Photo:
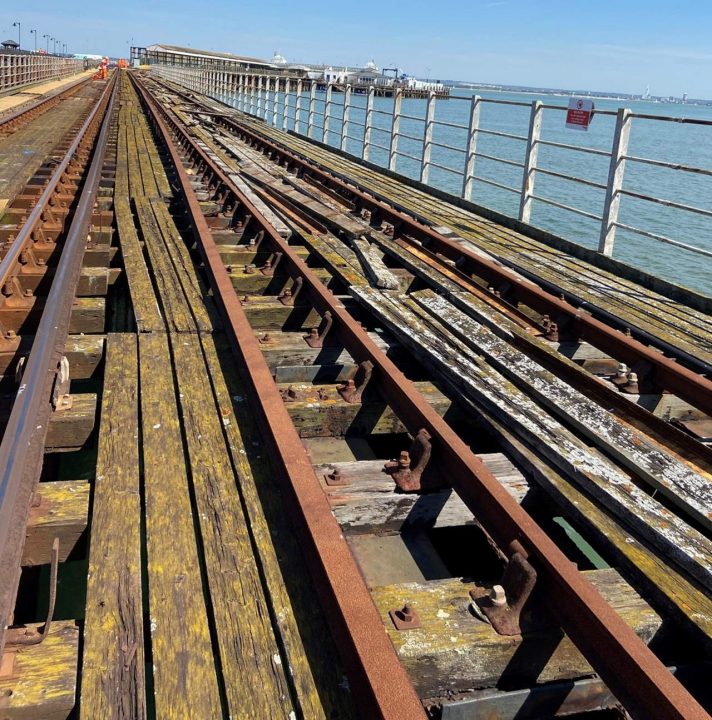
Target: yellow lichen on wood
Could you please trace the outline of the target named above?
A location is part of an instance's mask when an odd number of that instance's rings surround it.
[[[109,334],[107,341],[106,364],[98,444],[98,452],[90,538],[90,549],[85,622],[80,719],[92,720],[99,717],[107,720],[125,718],[140,720],[146,716],[143,621],[141,578],[141,511],[139,473],[138,365],[136,339],[133,334]]]
[[[79,628],[73,621],[54,621],[48,635],[42,643],[26,647],[6,648],[7,662],[3,664],[10,669],[10,675],[0,674],[0,717],[9,720],[63,720],[68,716],[75,704],[78,656]],[[38,631],[42,629],[43,624],[33,624],[28,626]]]
[[[167,337],[162,334],[144,334],[139,336],[139,353],[147,550],[151,639],[153,655],[153,671],[157,718],[176,720],[201,720],[222,716],[214,656],[204,595],[199,555],[173,377],[167,370],[172,364]]]

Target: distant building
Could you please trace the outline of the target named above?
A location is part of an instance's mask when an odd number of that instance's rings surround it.
[[[5,51],[11,51],[19,49],[19,44],[13,40],[9,39],[1,43],[0,42],[0,47]]]

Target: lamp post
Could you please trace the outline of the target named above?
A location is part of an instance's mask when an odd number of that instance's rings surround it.
[[[63,46],[63,55],[67,56],[66,55],[67,53],[66,49],[67,47],[66,43],[63,43],[62,48]]]
[[[42,38],[46,40],[46,51],[48,54],[48,48],[50,37],[48,34],[43,34]]]
[[[37,50],[37,30],[35,29],[31,29],[29,33],[34,35],[34,51],[36,54]]]
[[[18,20],[17,22],[13,22],[13,27],[17,27],[18,29],[18,50],[22,49],[21,48],[21,24]]]
[[[57,53],[57,43],[60,42],[58,39],[53,39],[53,54],[56,55]]]
[[[56,38],[52,37],[51,36],[50,41],[54,43]],[[53,55],[54,53],[54,46],[53,48]]]

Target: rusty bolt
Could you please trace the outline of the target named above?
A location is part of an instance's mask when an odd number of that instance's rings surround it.
[[[553,342],[559,342],[560,337],[557,323],[551,323],[548,329],[546,336],[547,339]]]
[[[410,468],[411,459],[407,450],[400,451],[398,462],[400,468],[406,469]]]
[[[314,327],[312,327],[309,333],[309,337],[315,340],[319,338],[318,328]]]
[[[233,272],[233,268],[232,265],[228,265],[230,264],[226,265],[226,269],[227,273],[231,273]]]
[[[623,385],[627,384],[628,380],[628,369],[625,363],[620,363],[617,368],[615,376],[612,378],[612,382],[617,385]]]
[[[490,593],[490,600],[493,606],[502,607],[507,604],[507,600],[505,591],[502,585],[494,585]]]
[[[626,327],[624,331],[625,336],[630,337],[632,337],[632,333],[630,328],[628,327]]]
[[[246,264],[244,268],[245,275],[246,274],[253,274],[256,272],[256,268],[255,264]]]
[[[23,293],[24,297],[32,297],[33,295],[33,290],[30,288],[26,288]]]
[[[544,314],[541,320],[541,323],[542,327],[546,330],[548,330],[551,324],[551,320],[549,314]]]
[[[287,390],[287,394],[289,398],[296,399],[297,397],[297,391],[290,385]]]
[[[628,376],[626,385],[622,386],[621,389],[624,392],[630,394],[639,394],[639,390],[638,377],[636,373],[630,372]]]
[[[329,396],[329,394],[327,390],[321,387],[318,391],[318,396],[320,400],[327,400]]]
[[[403,607],[401,611],[402,615],[402,620],[405,622],[414,622],[414,614],[412,606],[407,602]]]

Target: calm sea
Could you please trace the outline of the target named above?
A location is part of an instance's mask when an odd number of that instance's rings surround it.
[[[613,256],[636,267],[712,296],[712,258],[618,229]],[[628,154],[712,170],[712,127],[633,118]],[[630,197],[622,197],[619,222],[712,251],[712,218]],[[628,162],[625,172],[624,189],[712,211],[712,176]],[[545,140],[610,151],[615,123],[614,116],[595,115],[587,133],[564,128],[564,112],[545,108],[541,136]],[[586,246],[597,247],[601,223],[534,200],[531,223]],[[546,146],[540,146],[537,166],[603,184],[607,182],[609,158]],[[604,190],[537,173],[535,194],[600,216],[603,210]],[[467,128],[472,91],[457,90],[449,100],[437,100],[435,119],[449,124],[435,126],[433,141],[451,147],[464,149],[467,132]],[[483,103],[479,128],[524,136],[528,133],[530,107]],[[435,146],[432,151],[432,161],[451,170],[431,166],[429,185],[459,196],[462,191],[464,152]],[[400,137],[398,150],[420,158],[426,101],[408,98],[402,102],[402,113],[417,119],[401,118],[400,131],[417,139]],[[383,147],[371,147],[370,161],[387,166],[393,99],[376,97],[372,142]],[[475,181],[472,201],[514,217],[518,214],[520,194]],[[712,120],[712,107],[633,101],[624,102],[635,113]],[[476,150],[487,155],[520,163],[524,162],[525,143],[511,138],[480,134]],[[522,168],[478,157],[475,175],[520,190],[522,182]],[[366,97],[353,95],[347,150],[361,157]],[[566,105],[569,98],[515,93],[477,91],[484,98],[528,103],[540,98],[546,105]],[[340,143],[343,94],[334,92],[328,143],[338,147]],[[398,156],[396,171],[412,178],[420,178],[420,163],[410,158]],[[616,100],[595,99],[595,109],[616,111],[623,103]],[[294,96],[290,97],[287,128],[294,129]],[[322,115],[316,115],[313,137],[322,138]],[[302,132],[306,132],[307,96],[303,99]],[[319,93],[316,111],[323,113],[324,93]],[[223,101],[236,106],[235,97],[222,97]],[[281,125],[283,96],[279,96]]]

